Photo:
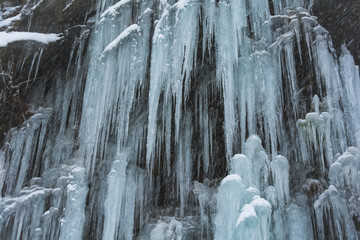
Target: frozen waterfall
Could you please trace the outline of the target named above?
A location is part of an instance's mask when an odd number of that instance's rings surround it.
[[[340,57],[336,55],[329,32],[318,24],[316,17],[311,15],[312,0],[97,0],[93,28],[83,30],[73,44],[68,65],[76,65],[76,72],[67,71],[65,80],[58,85],[52,96],[53,108],[38,108],[35,114],[21,125],[8,131],[0,156],[0,239],[18,240],[139,239],[165,240],[196,239],[234,240],[329,239],[358,239],[360,235],[360,86],[359,68],[344,44]],[[42,51],[34,57],[39,65]]]

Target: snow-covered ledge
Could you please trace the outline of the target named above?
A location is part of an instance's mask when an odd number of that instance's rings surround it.
[[[61,39],[60,35],[58,34],[51,33],[49,34],[33,32],[0,32],[0,47],[5,47],[10,43],[20,41],[34,41],[45,44],[50,44],[48,43],[54,42]]]

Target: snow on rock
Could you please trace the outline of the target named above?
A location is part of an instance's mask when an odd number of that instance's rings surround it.
[[[62,12],[66,11],[69,7],[70,8],[75,1],[76,0],[71,0],[71,2],[70,0],[64,8],[63,8]]]
[[[120,1],[106,9],[101,15],[100,17],[102,20],[107,17],[112,16],[110,17],[115,17],[118,13],[119,15],[119,10],[124,7],[125,7],[132,2],[134,1],[132,0],[122,0]]]
[[[136,24],[134,24],[128,27],[122,32],[120,34],[117,38],[113,40],[110,44],[106,46],[101,55],[101,58],[103,58],[107,53],[112,51],[113,50],[118,47],[131,36],[131,34],[135,33],[140,31],[140,27]]]
[[[57,41],[61,39],[61,35],[52,33],[50,34],[31,32],[0,32],[0,47],[5,47],[10,43],[20,41],[35,41],[44,44],[49,44],[49,43]]]
[[[18,14],[18,15],[8,18],[5,19],[0,21],[0,28],[9,26],[9,24],[10,26],[12,22],[21,20],[21,14]]]

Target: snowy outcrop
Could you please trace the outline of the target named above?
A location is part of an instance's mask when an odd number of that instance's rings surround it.
[[[61,38],[59,35],[55,34],[48,34],[32,32],[0,32],[0,47],[5,47],[10,43],[20,41],[33,41],[38,42],[44,44],[46,44],[60,40]]]

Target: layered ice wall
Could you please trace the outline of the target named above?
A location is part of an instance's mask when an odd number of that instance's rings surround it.
[[[239,239],[358,239],[357,225],[360,221],[359,203],[360,139],[360,84],[359,71],[345,45],[340,57],[336,56],[328,32],[317,23],[316,18],[310,14],[312,1],[280,0],[207,0],[146,0],[98,0],[94,29],[91,34],[87,55],[83,53],[90,33],[87,29],[75,40],[68,65],[75,61],[78,67],[75,73],[66,73],[70,81],[59,87],[53,98],[54,109],[42,109],[19,128],[10,130],[0,156],[0,186],[2,190],[0,209],[0,237],[6,239]]]

